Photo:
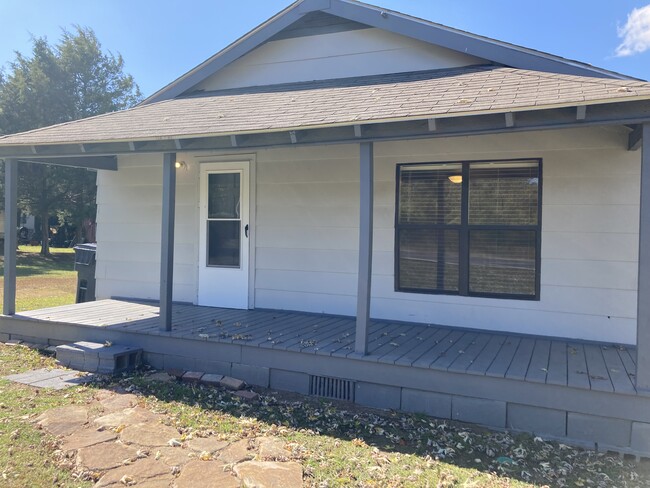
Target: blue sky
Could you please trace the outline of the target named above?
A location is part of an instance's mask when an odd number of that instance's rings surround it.
[[[287,0],[187,0],[183,2],[167,0],[0,0],[0,21],[2,36],[0,43],[0,66],[5,66],[15,57],[14,52],[29,53],[31,36],[45,36],[53,43],[58,40],[62,29],[77,24],[93,28],[105,49],[123,54],[127,71],[135,77],[145,95],[149,95],[195,66],[292,2]],[[386,0],[374,0],[373,3],[457,28],[577,60],[644,79],[650,80],[650,9],[650,0]],[[627,42],[619,36],[633,10],[637,9],[627,30]]]

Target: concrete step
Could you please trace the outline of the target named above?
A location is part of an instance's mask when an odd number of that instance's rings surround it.
[[[121,345],[112,345],[81,341],[71,344],[61,345],[56,347],[56,359],[58,363],[66,367],[82,371],[104,374],[117,374],[134,369],[140,365],[142,356],[142,349]]]

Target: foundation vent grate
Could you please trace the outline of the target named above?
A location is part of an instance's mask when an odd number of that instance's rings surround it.
[[[315,396],[339,400],[354,401],[354,381],[322,376],[311,375],[309,393]]]

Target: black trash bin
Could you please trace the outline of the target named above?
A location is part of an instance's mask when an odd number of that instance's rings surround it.
[[[95,276],[96,262],[95,258],[96,252],[96,244],[80,244],[74,247],[75,253],[75,269],[78,274],[77,288],[76,303],[80,303],[95,300]]]

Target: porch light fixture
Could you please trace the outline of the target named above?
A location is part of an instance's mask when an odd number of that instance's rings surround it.
[[[458,184],[462,183],[462,175],[452,175],[448,177],[448,178],[451,183]]]
[[[184,161],[176,161],[175,163],[175,167],[178,171],[178,169],[182,169],[187,170],[188,168],[187,163]]]

